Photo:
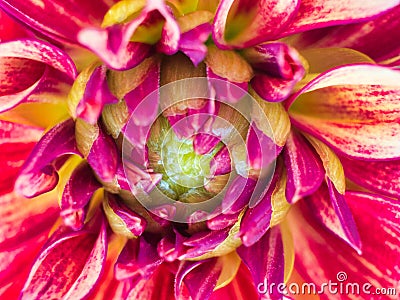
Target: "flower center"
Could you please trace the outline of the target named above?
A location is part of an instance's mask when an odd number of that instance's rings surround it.
[[[221,148],[224,145],[220,142],[212,151],[204,155],[200,155],[195,152],[193,145],[193,137],[179,137],[164,116],[160,116],[153,126],[147,144],[149,162],[149,166],[154,172],[162,174],[162,179],[157,186],[160,191],[172,199],[184,202],[201,202],[210,198],[214,195],[204,188],[213,177],[210,166],[210,164],[214,156]]]

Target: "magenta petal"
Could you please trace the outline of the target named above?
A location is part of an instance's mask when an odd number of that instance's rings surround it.
[[[248,87],[248,82],[243,82],[241,83],[230,81],[226,78],[221,77],[214,73],[211,68],[207,66],[206,69],[207,74],[207,78],[211,79],[210,82],[211,86],[215,89],[216,95],[216,99],[230,103],[236,103],[246,95]],[[222,84],[226,81],[226,85]]]
[[[265,100],[271,102],[280,102],[285,100],[291,93],[293,89],[297,82],[298,81],[292,80],[286,80],[278,78],[275,78],[265,74],[256,74],[251,81],[251,86],[257,93],[260,96]]]
[[[90,77],[86,85],[83,97],[78,104],[76,111],[78,117],[83,119],[90,124],[94,124],[98,122],[97,121],[103,109],[104,105],[108,104],[117,103],[118,99],[111,93],[108,87],[106,75],[107,70],[105,66],[101,66],[96,68]]]
[[[325,173],[320,159],[313,149],[302,135],[294,130],[289,135],[283,150],[284,160],[287,172],[286,197],[289,203],[294,203],[303,197],[313,193],[318,189],[324,179]]]
[[[87,28],[80,31],[78,37],[79,42],[91,50],[105,62],[109,68],[119,70],[124,70],[132,68],[140,64],[143,60],[151,55],[151,46],[146,44],[135,42],[130,42],[130,37],[125,32],[125,26],[119,25],[115,25],[105,29],[91,28]]]
[[[34,127],[18,124],[0,120],[0,168],[2,171],[0,174],[0,195],[11,192],[20,169],[23,163],[30,153],[32,149],[40,138],[42,134],[42,130]]]
[[[230,154],[228,148],[225,146],[218,151],[212,159],[210,163],[210,173],[216,176],[226,174],[230,172],[231,170],[231,163]]]
[[[297,14],[288,29],[285,30],[284,35],[287,35],[308,30],[335,25],[352,23],[361,20],[371,18],[386,11],[391,8],[395,7],[399,4],[398,0],[381,0],[367,3],[361,0],[351,1],[321,0],[302,0]]]
[[[220,274],[221,274],[222,268],[221,264],[218,264],[217,258],[213,258],[207,260],[195,262],[186,261],[182,262],[178,270],[176,275],[175,286],[175,298],[180,300],[180,292],[183,282],[188,289],[193,300],[207,300],[211,295],[216,284]]]
[[[222,0],[219,4],[214,20],[213,37],[215,43],[221,48],[243,48],[255,45],[269,40],[273,40],[278,34],[286,28],[293,16],[297,10],[299,1],[295,0],[272,0],[274,1],[264,0],[251,1],[245,0],[238,1],[230,0]],[[233,32],[238,29],[231,29],[234,31],[229,33],[229,26],[238,19],[244,16],[248,18],[247,24],[237,24],[235,25],[243,28],[240,32]]]
[[[199,155],[203,155],[211,152],[214,148],[220,141],[221,140],[217,137],[213,135],[205,133],[200,133],[196,135],[195,136],[193,140],[193,147],[195,152]]]
[[[105,134],[101,128],[99,128],[99,135],[93,144],[91,148],[87,158],[88,162],[95,172],[103,181],[108,182],[112,182],[117,172],[119,161],[119,156],[117,147],[114,140],[111,136]]]
[[[331,181],[327,178],[328,188],[324,185],[317,191],[304,200],[317,219],[325,226],[334,233],[345,241],[359,253],[361,253],[361,243],[358,231],[351,212],[346,202],[345,197],[337,192]]]
[[[222,202],[222,209],[225,214],[235,214],[241,211],[249,202],[252,195],[257,182],[250,178],[245,178],[239,175],[231,181],[232,182],[228,188],[226,193]]]
[[[112,194],[108,194],[108,202],[110,207],[117,216],[121,218],[121,219],[125,224],[127,228],[131,231],[134,236],[140,236],[144,231],[146,227],[146,220],[137,213],[131,210],[122,203],[115,198]]]
[[[39,2],[32,0],[25,1],[21,0],[14,1],[2,0],[0,3],[0,7],[23,23],[28,25],[38,31],[50,37],[63,42],[76,43],[76,35],[81,28],[92,26],[100,26],[104,15],[109,8],[109,2],[101,0],[94,5],[92,1],[88,0],[79,1],[75,0],[66,2],[64,1],[48,1],[46,0]]]
[[[61,201],[61,216],[64,220],[64,224],[75,230],[79,230],[83,227],[88,207],[87,206],[94,192],[101,186],[95,178],[91,169],[88,164],[82,162],[73,172],[64,189]]]
[[[339,272],[345,272],[348,279],[343,283],[359,283],[360,287],[367,282],[372,285],[371,292],[375,291],[375,288],[390,288],[397,287],[400,277],[399,268],[400,264],[399,249],[400,239],[399,215],[400,207],[398,200],[360,192],[347,192],[345,198],[352,212],[358,228],[363,248],[363,255],[357,255],[355,251],[331,232],[323,227],[313,216],[313,212],[306,208],[299,211],[295,209],[289,219],[294,240],[296,257],[295,262],[295,267],[306,282],[313,282],[318,286],[331,280],[337,284],[336,278]],[[360,298],[370,297],[372,295],[360,294]],[[302,205],[307,203],[298,202]]]
[[[211,219],[207,220],[207,227],[211,230],[221,230],[234,225],[237,221],[240,213],[238,211],[237,213],[231,214],[221,214]]]
[[[57,125],[47,132],[36,145],[31,154],[25,163],[19,176],[16,181],[15,186],[16,191],[27,197],[33,197],[51,190],[55,187],[58,181],[58,174],[56,170],[55,160],[63,155],[72,154],[81,155],[77,148],[75,138],[75,128],[73,119],[70,119]]]
[[[215,231],[206,232],[202,232],[195,234],[183,242],[183,245],[192,247],[184,254],[179,259],[186,259],[195,258],[204,254],[212,250],[224,241],[228,237],[229,227],[224,229]]]
[[[260,290],[267,290],[267,295],[273,299],[282,299],[282,295],[277,292],[277,289],[273,289],[274,293],[272,295],[268,295],[268,288],[271,284],[275,284],[277,286],[284,281],[284,252],[282,239],[280,230],[278,226],[272,228],[255,244],[249,247],[243,245],[237,249],[237,252],[250,271],[255,285],[261,287]]]
[[[186,54],[190,59],[196,67],[201,61],[203,61],[205,57],[207,52],[207,47],[203,44],[208,38],[211,32],[212,28],[209,23],[205,23],[198,26],[193,29],[186,32],[181,35],[179,43],[179,50]]]
[[[143,236],[137,239],[130,239],[125,246],[119,257],[117,262],[115,265],[115,275],[118,280],[124,280],[122,279],[132,278],[136,282],[142,279],[149,279],[154,272],[159,266],[163,260],[159,257],[156,246],[149,243]]]
[[[283,164],[278,163],[277,167],[273,176],[272,180],[269,185],[266,192],[262,197],[255,205],[250,207],[245,213],[242,218],[240,226],[239,235],[241,237],[243,244],[247,247],[251,246],[257,242],[267,232],[270,227],[270,223],[272,214],[272,206],[271,199],[272,195],[279,183],[282,176],[286,176],[284,173]]]
[[[375,162],[371,161],[365,161],[355,160],[340,156],[340,159],[344,168],[346,177],[361,186],[370,190],[375,191],[388,196],[395,197],[399,197],[400,193],[400,163],[398,160],[390,161],[379,161]]]
[[[95,234],[89,231],[84,231],[71,233],[62,228],[55,232],[48,242],[43,248],[32,268],[29,276],[21,293],[21,299],[30,299],[45,298],[58,299],[62,298],[69,299],[78,299],[86,297],[95,286],[99,278],[105,263],[107,248],[106,226],[103,222],[99,233]]]
[[[247,137],[246,142],[247,152],[247,156],[248,162],[251,168],[255,170],[259,170],[267,168],[276,158],[282,149],[282,147],[276,145],[274,141],[260,130],[253,121],[249,128]]]
[[[398,42],[400,40],[399,21],[400,5],[370,21],[347,25],[339,26],[302,33],[298,42],[295,43],[295,47],[307,47],[318,48],[333,47],[352,48],[366,54],[373,59],[378,62],[400,55],[400,46]],[[374,42],[379,39],[380,43]]]

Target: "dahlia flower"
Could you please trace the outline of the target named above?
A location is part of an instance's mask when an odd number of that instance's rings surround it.
[[[400,0],[357,1],[307,0],[206,1],[170,0],[104,0],[94,1],[0,0],[0,162],[2,170],[0,177],[0,295],[2,299],[295,299],[302,297],[302,284],[315,285],[304,297],[328,299],[396,299],[400,290],[400,197],[400,51]],[[324,289],[328,283],[338,286],[348,283],[369,289],[345,291]]]

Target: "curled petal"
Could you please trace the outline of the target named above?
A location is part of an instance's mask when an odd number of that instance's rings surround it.
[[[400,113],[400,72],[379,66],[359,64],[339,67],[322,74],[307,85],[289,100],[287,106],[293,104],[289,112],[295,125],[312,135],[324,141],[338,152],[354,158],[374,160],[383,159],[391,159],[400,157],[400,143],[398,143],[400,132],[400,125],[399,121]],[[325,99],[323,103],[319,99]]]
[[[287,139],[286,144],[283,150],[284,159],[288,178],[286,189],[286,194],[287,200],[291,203],[297,202],[299,200],[303,197],[311,194],[316,191],[323,181],[325,172],[319,158],[312,148],[301,134],[295,131],[292,131]]]
[[[331,181],[328,179],[328,189],[324,184],[319,190],[308,197],[305,201],[318,220],[325,226],[345,241],[351,246],[361,255],[361,243],[357,228],[350,210],[343,195],[337,192]]]
[[[162,262],[162,258],[159,257],[156,246],[153,245],[146,241],[144,237],[140,237],[139,239],[130,239],[125,246],[119,257],[117,262],[115,265],[115,275],[118,280],[121,280],[129,278],[133,278],[137,282],[143,279],[149,279]]]
[[[84,93],[82,98],[78,104],[76,111],[76,115],[84,120],[90,124],[95,124],[97,121],[103,109],[106,104],[110,104],[118,102],[118,100],[109,90],[106,78],[106,73],[107,69],[103,66],[100,66],[95,69],[91,75],[86,85]]]
[[[203,44],[208,38],[211,32],[211,26],[208,22],[188,31],[182,34],[179,43],[179,50],[186,54],[191,60],[196,67],[201,61],[203,61],[205,57],[207,52],[207,47]]]
[[[105,263],[107,248],[106,228],[104,222],[100,229],[99,233],[96,234],[86,230],[75,233],[71,233],[62,228],[56,231],[41,251],[32,268],[21,294],[21,299],[44,298],[57,298],[72,299],[83,298],[87,296],[95,286],[99,278]]]
[[[207,260],[195,262],[186,261],[182,262],[178,270],[176,275],[175,288],[175,298],[180,300],[180,293],[183,283],[186,285],[193,300],[208,299],[211,295],[220,275],[222,270],[222,266],[218,262],[217,258],[212,258]]]
[[[56,159],[67,154],[72,154],[81,155],[76,146],[75,137],[74,121],[71,119],[57,125],[45,134],[35,147],[22,168],[21,174],[19,176],[16,181],[15,186],[16,191],[27,197],[33,197],[51,190],[55,187],[58,181],[58,177]]]
[[[2,83],[0,90],[0,111],[5,111],[10,109],[24,101],[38,101],[40,93],[50,92],[55,93],[65,92],[65,88],[61,85],[69,84],[76,76],[77,72],[74,64],[71,58],[65,53],[59,49],[49,44],[36,40],[24,39],[0,43],[0,66],[3,71],[0,75],[0,79]]]
[[[243,0],[239,1],[227,0],[222,0],[219,4],[214,21],[213,38],[216,44],[221,48],[244,48],[258,44],[268,40],[272,40],[287,27],[298,8],[299,1],[295,0],[275,0],[271,1],[265,0],[259,0],[254,2]]]
[[[282,35],[287,35],[308,30],[335,25],[352,23],[361,20],[371,18],[392,8],[399,4],[398,0],[382,0],[366,3],[363,1],[340,1],[340,2],[333,0],[301,0],[298,12],[291,24]]]
[[[87,28],[80,31],[78,35],[78,40],[84,45],[90,49],[103,59],[110,68],[120,70],[125,70],[134,67],[151,54],[151,45],[139,42],[131,42],[131,38],[135,31],[150,18],[154,17],[154,14],[165,21],[162,28],[161,37],[157,46],[158,50],[169,55],[175,54],[178,50],[180,34],[179,27],[168,8],[163,1],[148,1],[138,17],[128,23],[112,25],[104,29],[94,28]]]
[[[253,281],[257,287],[263,287],[265,283],[277,285],[284,282],[284,272],[285,268],[284,253],[284,248],[281,233],[279,227],[273,227],[259,241],[251,246],[247,246],[243,245],[236,250],[242,260],[249,269],[253,279]],[[278,299],[279,295],[275,289],[272,295],[273,299]],[[262,290],[268,291],[268,287],[264,287]]]
[[[54,39],[64,42],[77,43],[77,34],[82,28],[96,26],[100,26],[102,19],[108,8],[108,2],[103,0],[99,1],[94,6],[92,1],[88,0],[80,1],[75,0],[67,2],[58,0],[56,1],[37,1],[33,0],[25,1],[20,0],[16,1],[2,0],[0,3],[0,7],[23,23]]]
[[[95,178],[91,169],[86,163],[81,163],[73,172],[64,189],[61,201],[61,216],[63,217],[65,225],[69,226],[75,230],[79,230],[83,227],[88,207],[87,206],[94,192],[101,186]]]

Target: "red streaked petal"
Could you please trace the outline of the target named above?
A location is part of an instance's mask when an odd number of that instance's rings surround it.
[[[345,198],[351,210],[358,227],[363,248],[363,254],[359,255],[343,241],[337,238],[333,233],[321,226],[313,216],[313,212],[302,206],[306,204],[300,202],[302,209],[293,208],[288,218],[293,235],[296,255],[295,267],[307,282],[314,282],[318,286],[330,280],[337,283],[336,277],[339,272],[345,272],[348,278],[346,282],[359,283],[361,288],[364,283],[369,283],[375,288],[390,288],[397,287],[400,276],[398,270],[400,265],[399,248],[400,240],[399,213],[400,207],[398,201],[393,199],[360,192],[347,192]],[[362,300],[366,295],[361,295]]]
[[[221,273],[222,267],[217,258],[212,258],[207,260],[194,262],[188,261],[183,261],[180,266],[177,272],[175,280],[175,298],[180,300],[180,292],[182,288],[183,282],[188,289],[193,300],[208,299],[211,295]]]
[[[13,192],[0,196],[0,204],[2,208],[0,212],[1,223],[0,228],[0,249],[4,249],[11,248],[29,239],[36,234],[47,230],[51,228],[59,215],[59,210],[57,200],[53,195],[48,195],[31,199],[27,199]]]
[[[12,41],[0,44],[0,57],[11,57],[22,58],[36,61],[41,62],[65,74],[71,79],[75,79],[77,73],[75,65],[73,61],[65,52],[50,44],[42,41],[29,39],[19,39],[21,40]]]
[[[83,97],[80,101],[77,107],[77,116],[83,119],[90,124],[95,124],[97,121],[103,109],[104,105],[108,104],[117,103],[118,100],[110,91],[107,84],[106,73],[107,69],[103,65],[94,70],[88,81],[84,92]]]
[[[298,7],[298,0],[259,0],[254,2],[246,0],[237,1],[231,0],[222,0],[219,5],[214,19],[213,38],[215,43],[221,48],[243,48],[255,45],[275,38],[289,23],[291,19],[296,12]]]
[[[307,205],[309,210],[312,211],[316,219],[324,226],[325,226],[339,237],[345,241],[359,253],[361,253],[361,243],[357,228],[350,210],[343,195],[337,192],[331,181],[327,179],[328,189],[325,184],[321,186],[319,190],[309,196],[304,200]]]
[[[367,55],[378,62],[400,55],[400,47],[398,41],[400,40],[399,21],[400,5],[370,21],[327,28],[301,33],[297,39],[293,47],[304,48],[315,48],[336,47],[349,48],[357,50]],[[381,43],[375,43],[378,38]]]
[[[55,232],[50,240],[44,247],[32,267],[31,272],[21,293],[21,299],[46,298],[55,298],[74,299],[86,297],[94,287],[98,280],[105,263],[107,249],[106,230],[104,221],[98,234],[87,231],[83,231],[75,233],[63,232],[63,228]]]
[[[289,112],[295,125],[305,131],[327,143],[338,152],[354,158],[375,160],[382,159],[392,159],[400,157],[400,125],[398,121],[400,116],[400,72],[392,69],[374,65],[358,64],[339,67],[322,74],[307,85],[288,101],[287,106],[292,105]],[[323,98],[323,103],[319,100]]]
[[[268,286],[273,284],[277,285],[284,282],[284,252],[282,239],[280,230],[278,226],[275,226],[268,231],[258,242],[248,247],[243,245],[237,249],[237,252],[244,263],[249,269],[253,279],[254,284],[262,288],[267,283]],[[276,293],[276,289],[274,289],[274,294],[270,295],[273,299],[277,299],[280,295]],[[264,288],[268,291],[268,287]]]
[[[286,189],[286,197],[289,203],[295,203],[303,197],[315,192],[321,184],[324,178],[325,173],[321,161],[313,149],[302,135],[295,131],[291,131],[286,142],[286,144],[283,150],[284,159],[288,177]]]
[[[41,129],[0,120],[0,168],[2,171],[0,174],[0,195],[11,192],[20,169],[34,146],[40,138],[42,133]]]
[[[399,197],[400,193],[400,163],[398,160],[390,161],[379,161],[375,162],[371,161],[363,161],[351,159],[341,156],[340,159],[343,165],[346,177],[348,178],[357,184],[372,191],[375,191],[381,194],[393,197]]]
[[[66,2],[64,1],[50,1],[46,0],[42,1],[28,0],[29,1],[19,0],[15,1],[3,0],[0,3],[0,7],[23,23],[54,39],[71,43],[76,43],[76,35],[81,28],[92,26],[100,26],[104,15],[108,9],[109,1],[97,1],[95,6],[91,0],[76,1],[76,0]]]
[[[92,146],[88,155],[87,160],[89,164],[100,178],[102,180],[106,182],[112,182],[117,172],[119,161],[118,150],[114,140],[111,136],[105,134],[101,128],[99,128],[99,134]]]
[[[16,191],[27,197],[33,197],[42,193],[49,191],[55,187],[58,181],[58,174],[54,163],[57,158],[67,154],[74,154],[81,155],[77,148],[75,138],[75,125],[73,120],[70,119],[55,126],[45,134],[37,144],[26,161],[19,176],[16,181],[15,186]]]
[[[64,220],[65,225],[69,226],[75,230],[79,230],[83,227],[86,216],[87,206],[94,192],[101,186],[95,178],[91,169],[88,164],[84,162],[74,170],[64,189],[61,201],[61,215]]]
[[[361,20],[371,18],[392,8],[399,4],[399,0],[379,0],[367,3],[361,0],[351,1],[321,0],[301,0],[298,13],[291,24],[288,29],[285,30],[284,35],[287,35],[308,30],[335,25],[352,23]]]

